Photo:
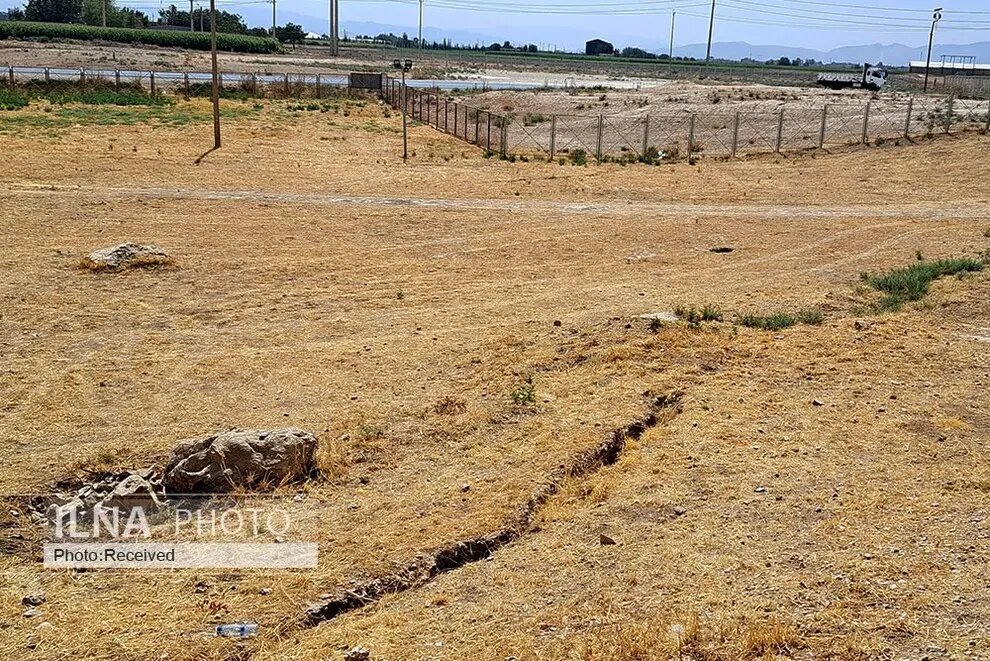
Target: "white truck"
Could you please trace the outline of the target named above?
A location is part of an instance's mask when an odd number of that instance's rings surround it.
[[[855,88],[863,88],[878,91],[886,85],[887,73],[884,69],[868,65],[864,65],[862,72],[858,74],[839,72],[830,72],[820,73],[817,78],[818,84],[832,89]]]

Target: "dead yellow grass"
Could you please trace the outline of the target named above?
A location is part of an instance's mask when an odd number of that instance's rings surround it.
[[[971,337],[990,312],[987,274],[940,282],[922,306],[855,325],[858,273],[929,258],[985,249],[987,138],[977,137],[813,159],[760,160],[658,168],[578,168],[486,161],[470,149],[416,126],[410,167],[398,164],[396,134],[361,129],[368,119],[395,124],[373,105],[347,116],[286,116],[276,103],[256,117],[228,124],[225,147],[194,166],[210,127],[79,127],[52,139],[28,132],[0,137],[11,164],[0,178],[0,201],[11,219],[0,226],[3,380],[0,384],[0,477],[6,494],[44,491],[55,479],[95,466],[143,466],[160,459],[177,440],[228,427],[302,426],[321,438],[319,463],[328,479],[277,491],[306,496],[292,507],[303,537],[321,545],[317,572],[45,572],[37,566],[36,528],[4,507],[0,528],[17,554],[0,559],[0,649],[41,658],[334,658],[358,643],[384,658],[761,658],[768,655],[846,659],[965,652],[987,645],[985,501],[989,481],[985,345]],[[304,605],[350,581],[385,574],[416,555],[495,530],[559,466],[642,414],[645,393],[685,392],[684,412],[629,444],[618,463],[569,482],[541,511],[537,529],[493,556],[315,628],[302,625]],[[82,254],[128,236],[152,237],[180,259],[183,266],[95,278],[74,268]],[[825,325],[770,333],[733,327],[736,313],[810,307],[826,310]],[[671,309],[676,301],[713,301],[726,315],[723,323],[652,330],[637,315]],[[261,623],[260,639],[240,644],[208,637],[211,624],[244,619]],[[334,195],[458,200],[451,206],[331,199]],[[48,597],[36,618],[22,618],[21,595],[43,587]],[[519,406],[509,395],[533,376],[533,402]],[[708,252],[713,245],[734,245],[729,255]],[[600,546],[602,532],[619,543]]]

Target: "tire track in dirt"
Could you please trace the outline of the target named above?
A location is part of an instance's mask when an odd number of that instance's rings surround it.
[[[675,392],[670,394],[652,397],[646,413],[638,419],[609,433],[597,446],[579,454],[569,462],[550,473],[500,529],[478,537],[454,542],[428,554],[419,557],[391,574],[337,589],[330,596],[311,605],[305,611],[305,625],[314,626],[377,601],[384,596],[421,587],[441,575],[487,558],[501,548],[532,532],[534,519],[545,504],[560,491],[566,479],[586,476],[617,462],[625,449],[627,440],[640,438],[648,429],[667,422],[680,413],[683,393]]]
[[[578,202],[521,200],[497,198],[443,198],[342,195],[270,192],[255,190],[217,190],[150,187],[84,187],[22,182],[5,184],[0,189],[0,196],[43,196],[64,195],[76,198],[85,197],[103,200],[111,198],[122,199],[137,198],[299,204],[326,206],[346,205],[516,212],[545,212],[626,215],[682,216],[689,213],[698,216],[764,216],[772,218],[875,218],[921,216],[930,219],[986,219],[988,214],[984,205],[974,204],[948,208],[944,205],[928,204],[891,205],[880,207],[873,205],[828,207],[809,205],[729,205],[674,202],[653,203],[645,202]]]

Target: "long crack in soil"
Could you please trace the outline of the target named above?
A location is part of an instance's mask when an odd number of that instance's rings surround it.
[[[311,627],[374,602],[386,595],[420,587],[442,574],[490,557],[494,552],[532,531],[534,519],[541,509],[562,487],[566,479],[584,476],[617,462],[630,439],[637,439],[647,430],[669,420],[681,411],[682,392],[675,393],[652,397],[646,415],[623,427],[613,430],[597,446],[579,454],[568,463],[551,472],[501,528],[496,531],[477,537],[452,543],[428,554],[420,556],[397,572],[344,588],[339,588],[329,597],[309,606],[305,611],[306,623]]]

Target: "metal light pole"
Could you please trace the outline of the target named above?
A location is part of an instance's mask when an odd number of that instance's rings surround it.
[[[934,34],[937,24],[942,17],[942,8],[938,7],[933,10],[933,15],[926,63],[924,84],[923,91],[927,92],[932,51]]]
[[[676,10],[673,10],[671,20],[670,43],[668,52],[669,60],[673,60],[673,55],[672,53],[674,45],[674,33],[676,14]]]
[[[273,39],[276,35],[276,0],[272,0],[272,26],[271,30]]]
[[[401,110],[403,121],[403,162],[407,161],[408,157],[408,127],[406,111],[407,111],[407,100],[406,73],[412,70],[413,63],[411,59],[401,60],[397,59],[393,61],[393,68],[400,69],[402,73],[401,96]]]
[[[423,20],[424,4],[424,0],[419,0],[419,48],[422,49],[423,47]]]

